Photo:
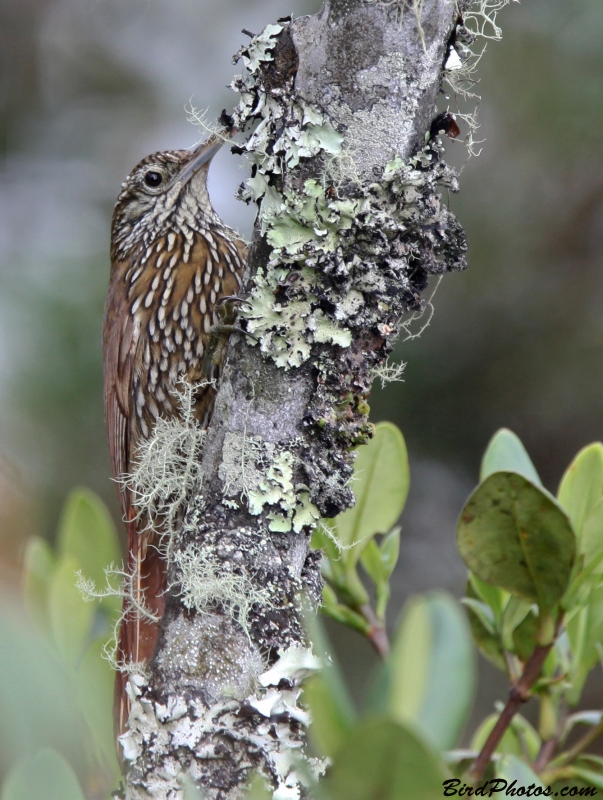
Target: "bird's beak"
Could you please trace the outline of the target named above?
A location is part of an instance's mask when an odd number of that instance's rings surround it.
[[[225,142],[224,138],[213,137],[207,141],[199,145],[194,149],[190,160],[175,179],[184,186],[202,166],[209,162],[217,153],[221,148]]]

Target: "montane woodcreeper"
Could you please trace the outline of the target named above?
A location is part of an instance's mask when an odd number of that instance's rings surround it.
[[[118,479],[131,473],[140,443],[152,436],[158,417],[172,418],[180,413],[175,390],[183,379],[194,385],[207,378],[207,350],[219,317],[219,298],[239,292],[247,249],[239,237],[221,221],[211,206],[206,183],[210,161],[224,141],[216,134],[195,149],[159,152],[142,159],[122,185],[113,216],[111,243],[111,273],[103,327],[105,378],[105,409],[113,474]],[[157,547],[161,532],[149,530],[145,519],[141,520],[131,490],[123,483],[120,489],[120,502],[127,530],[127,568],[139,601],[157,618],[163,616],[167,566]],[[159,626],[136,613],[126,598],[119,640],[118,662],[123,665],[149,661],[156,645]],[[116,729],[123,732],[129,708],[125,689],[128,677],[125,668],[116,675]],[[213,386],[205,386],[196,394],[195,414],[203,426],[208,424],[215,394]],[[212,356],[212,378],[216,378],[219,368]]]

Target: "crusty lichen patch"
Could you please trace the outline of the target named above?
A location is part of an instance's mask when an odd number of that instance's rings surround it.
[[[367,398],[373,377],[386,361],[406,313],[420,311],[428,276],[464,267],[466,246],[463,231],[440,197],[441,186],[456,192],[456,174],[443,162],[440,138],[427,136],[424,146],[404,161],[393,153],[390,163],[368,177],[357,169],[363,137],[355,135],[353,125],[361,125],[362,109],[356,109],[341,131],[335,128],[323,110],[306,102],[295,90],[296,53],[288,20],[268,27],[238,53],[247,69],[232,82],[241,99],[232,117],[238,128],[251,131],[239,149],[251,160],[251,178],[240,188],[240,199],[257,204],[259,232],[268,251],[267,263],[254,270],[248,306],[241,312],[263,355],[285,370],[297,369],[311,362],[318,379],[305,422],[316,431],[316,448],[296,453],[293,461],[283,454],[278,466],[269,458],[271,473],[263,476],[260,494],[246,493],[254,514],[264,509],[274,514],[271,489],[284,510],[288,526],[295,518],[287,484],[291,468],[297,508],[308,500],[322,515],[340,512],[353,502],[349,485],[352,456],[339,457],[340,447],[348,450],[370,437]],[[357,74],[367,93],[375,92],[375,76],[382,73],[367,66]],[[403,64],[387,63],[388,72],[404,74]],[[280,522],[271,517],[273,529]]]
[[[258,675],[256,685],[244,699],[221,699],[208,705],[191,695],[169,695],[167,701],[156,698],[143,675],[131,675],[127,689],[132,703],[127,733],[120,737],[124,758],[129,767],[127,800],[148,800],[153,797],[185,800],[185,784],[192,782],[211,791],[211,766],[220,755],[227,740],[234,770],[250,778],[256,766],[272,786],[275,800],[299,800],[325,769],[324,763],[305,754],[305,730],[310,722],[308,711],[301,705],[301,682],[320,668],[320,662],[309,649],[299,645],[279,652],[279,658],[271,668]],[[231,777],[222,775],[224,783]],[[177,752],[178,759],[170,755]]]

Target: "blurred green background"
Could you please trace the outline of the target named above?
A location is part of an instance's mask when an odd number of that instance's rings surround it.
[[[445,277],[437,291],[433,321],[419,339],[400,344],[396,357],[407,362],[405,382],[376,388],[371,402],[374,420],[390,419],[401,426],[409,446],[412,478],[410,498],[404,515],[401,557],[393,584],[394,610],[412,593],[437,586],[461,594],[466,572],[454,545],[455,519],[478,474],[480,456],[495,429],[508,425],[522,438],[547,486],[554,490],[566,465],[582,445],[603,437],[603,105],[603,7],[599,0],[524,0],[501,13],[504,41],[490,45],[480,65],[482,154],[464,165],[460,193],[449,201],[469,234],[469,271]],[[117,512],[104,432],[100,330],[108,271],[109,222],[121,180],[141,157],[154,150],[191,146],[198,138],[183,109],[191,102],[214,117],[234,103],[234,96],[226,87],[235,71],[230,58],[244,38],[241,28],[256,32],[278,16],[314,12],[317,0],[0,0],[0,280],[0,579],[8,593],[16,584],[26,536],[37,533],[52,539],[65,495],[77,483],[95,490]],[[250,233],[251,211],[232,197],[244,174],[239,160],[225,151],[216,158],[209,187],[217,210],[234,228]],[[333,631],[344,667],[359,692],[372,658],[367,646],[351,633]],[[476,720],[504,695],[504,686],[483,669]],[[450,158],[459,165],[467,161],[461,144],[449,143]],[[594,685],[584,704],[598,703]]]

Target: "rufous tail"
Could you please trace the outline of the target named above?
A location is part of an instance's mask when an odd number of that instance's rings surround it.
[[[126,690],[128,679],[128,666],[149,662],[155,649],[159,632],[159,624],[139,609],[144,609],[156,619],[160,619],[163,615],[165,605],[166,565],[157,548],[157,537],[148,531],[139,532],[137,522],[131,510],[126,519],[128,546],[127,573],[132,577],[130,584],[133,597],[124,597],[123,618],[120,626],[117,658],[119,667],[116,676],[114,698],[114,721],[116,736],[121,735],[125,731],[130,709],[130,703]]]

